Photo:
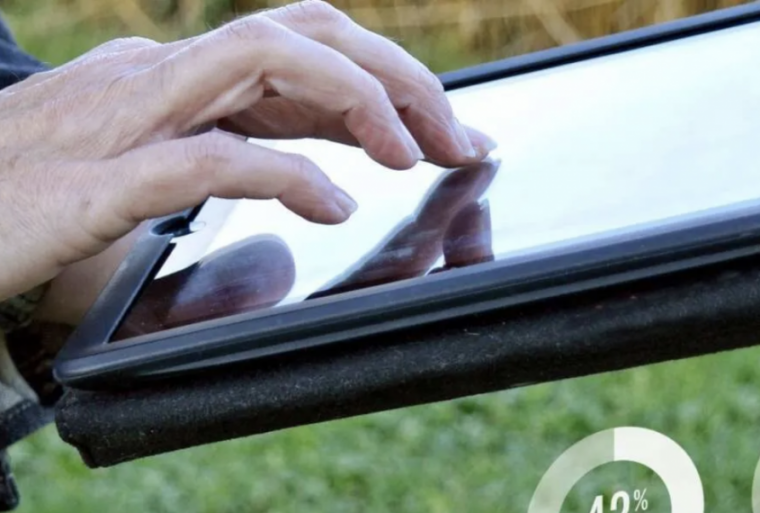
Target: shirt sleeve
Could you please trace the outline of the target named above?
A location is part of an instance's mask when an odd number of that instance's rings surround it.
[[[7,87],[25,79],[33,74],[47,70],[47,66],[35,58],[24,52],[17,46],[7,26],[0,16],[0,89]]]

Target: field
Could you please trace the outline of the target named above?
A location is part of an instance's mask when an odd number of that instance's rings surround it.
[[[760,418],[760,349],[752,349],[373,415],[197,448],[94,472],[83,466],[76,452],[61,442],[52,426],[13,448],[11,454],[23,496],[21,513],[170,512],[196,513],[253,512],[416,512],[523,513],[542,474],[562,451],[585,436],[610,427],[633,425],[659,430],[685,447],[701,473],[708,511],[749,512],[753,472],[760,456],[760,439],[756,436]],[[393,37],[437,72],[740,3],[733,0],[474,0],[468,3],[455,0],[344,0],[335,2],[361,22]],[[242,0],[109,0],[0,0],[3,9],[24,47],[53,64],[62,63],[102,41],[124,34],[138,34],[162,40],[190,35],[243,13],[275,4]],[[646,487],[650,513],[670,512],[666,489],[654,473],[632,465],[613,463],[588,475],[573,490],[562,512],[589,513],[595,494]]]

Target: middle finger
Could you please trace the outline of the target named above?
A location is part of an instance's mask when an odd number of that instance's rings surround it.
[[[148,104],[144,112],[153,113],[155,123],[164,124],[175,132],[185,133],[195,126],[221,119],[241,111],[260,101],[267,90],[273,90],[282,96],[329,113],[341,115],[347,127],[369,155],[388,167],[409,168],[422,157],[419,147],[401,121],[381,84],[371,75],[341,54],[268,19],[252,16],[207,34],[150,69],[134,77],[133,86],[137,90],[159,90],[148,96],[141,96]]]
[[[307,0],[262,13],[267,17],[298,33],[334,49],[347,57],[378,79],[384,86],[393,105],[399,112],[428,159],[446,165],[454,166],[482,160],[495,145],[487,136],[471,129],[465,129],[454,116],[440,80],[421,63],[395,43],[354,23],[349,17],[329,4],[320,0]]]

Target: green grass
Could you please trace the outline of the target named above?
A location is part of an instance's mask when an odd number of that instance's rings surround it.
[[[636,425],[664,432],[682,445],[695,461],[703,479],[708,511],[750,512],[751,481],[760,453],[760,439],[756,435],[760,423],[759,348],[712,356],[373,415],[196,448],[97,471],[87,470],[79,461],[77,453],[59,440],[51,428],[14,447],[11,453],[24,497],[21,512],[41,513],[59,511],[129,513],[137,511],[198,513],[249,512],[417,512],[524,513],[539,479],[556,457],[578,440],[605,428]],[[655,474],[635,464],[615,463],[596,470],[582,480],[570,495],[562,512],[588,513],[595,494],[648,487],[649,512],[670,512],[666,490]]]

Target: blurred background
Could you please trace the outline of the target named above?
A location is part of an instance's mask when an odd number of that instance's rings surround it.
[[[759,349],[753,349],[351,419],[203,447],[94,472],[84,467],[75,451],[61,442],[52,426],[12,449],[11,453],[23,496],[21,512],[304,512],[524,512],[541,475],[561,452],[580,439],[606,427],[636,425],[658,430],[675,439],[690,453],[703,477],[708,511],[750,511],[750,488],[760,449],[756,427],[760,420]],[[740,4],[741,0],[339,0],[332,2],[366,26],[389,35],[438,72]],[[274,0],[0,0],[0,6],[24,48],[53,65],[62,63],[102,42],[122,35],[140,35],[164,41],[195,34],[245,13],[283,4]],[[670,512],[667,494],[658,477],[644,469],[615,462],[588,475],[573,491],[562,512],[589,513],[595,493],[648,486],[649,512]]]
[[[743,0],[332,0],[333,4],[347,12],[360,24],[394,38],[437,71],[441,71],[594,37],[743,3]],[[243,14],[288,3],[282,0],[0,0],[0,5],[27,49],[52,63],[61,63],[105,40],[124,34],[140,35],[162,41],[194,34]]]

